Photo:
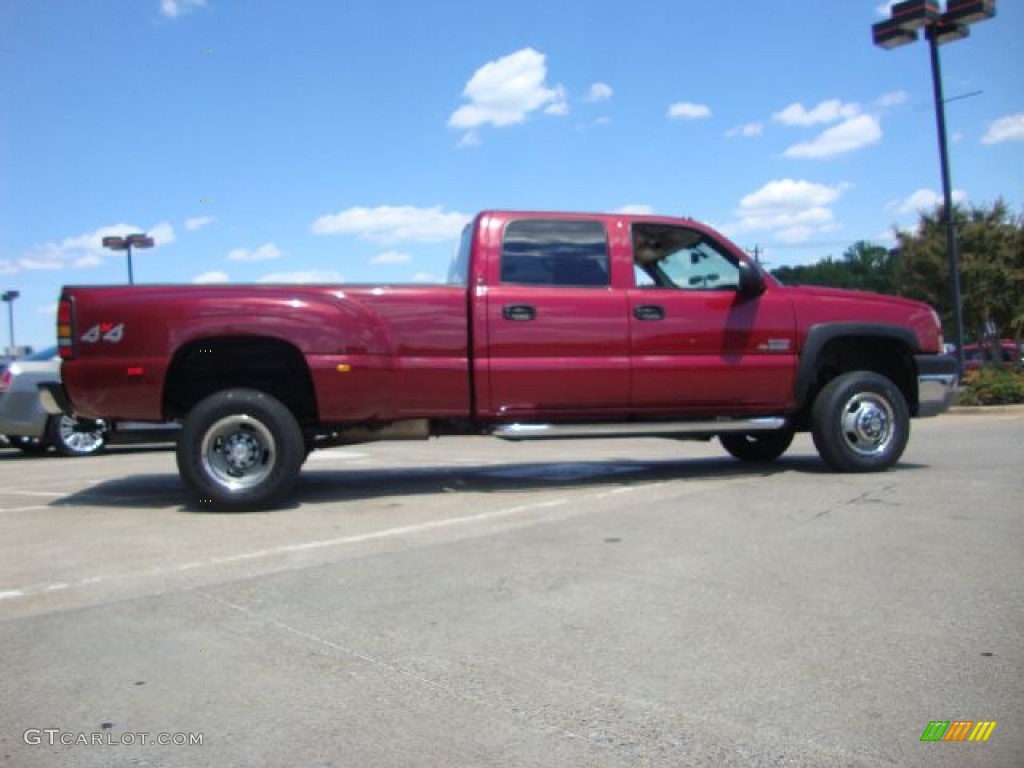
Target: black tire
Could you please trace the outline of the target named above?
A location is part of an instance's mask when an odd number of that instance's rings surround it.
[[[180,475],[189,492],[202,507],[217,510],[237,511],[269,507],[283,498],[294,485],[305,457],[304,438],[295,417],[280,401],[263,392],[247,389],[232,389],[215,393],[200,401],[186,416],[177,446],[177,463]]]
[[[27,455],[40,455],[44,454],[48,451],[50,446],[46,439],[41,437],[14,436],[9,438],[11,446],[17,448]]]
[[[752,463],[767,463],[776,460],[788,449],[794,439],[794,431],[790,429],[783,429],[776,431],[766,432],[721,434],[718,438],[726,451],[734,457],[742,461]]]
[[[894,465],[902,455],[909,439],[910,425],[909,409],[901,390],[889,379],[873,372],[855,371],[838,376],[825,386],[814,401],[811,414],[813,440],[821,457],[830,468],[843,472],[863,472],[882,471]]]
[[[107,430],[103,422],[84,422],[67,415],[53,416],[47,421],[46,439],[60,455],[67,457],[84,457],[97,454],[105,448],[107,443]]]

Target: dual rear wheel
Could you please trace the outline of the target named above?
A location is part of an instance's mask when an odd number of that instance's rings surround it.
[[[199,504],[215,509],[236,510],[264,508],[280,501],[294,485],[306,455],[306,444],[301,430],[292,412],[277,399],[261,391],[240,388],[217,392],[200,401],[186,416],[177,447],[177,461],[179,472],[190,493]]]

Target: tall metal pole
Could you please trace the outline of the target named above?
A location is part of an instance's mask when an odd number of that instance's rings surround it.
[[[953,303],[954,323],[954,339],[959,370],[962,376],[964,369],[964,355],[963,348],[964,338],[963,315],[958,247],[955,226],[949,165],[944,103],[936,25],[929,25],[926,34],[929,44],[938,135],[943,193],[943,218],[945,219],[950,290]]]
[[[131,242],[129,241],[127,244],[127,258],[128,274],[129,284],[133,284],[132,252]]]
[[[14,304],[14,298],[11,298],[7,301],[9,309],[9,336],[10,340],[9,349],[12,358],[15,354],[15,343],[14,320],[13,306]],[[8,297],[4,296],[6,300]]]

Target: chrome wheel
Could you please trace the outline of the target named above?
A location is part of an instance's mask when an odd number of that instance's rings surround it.
[[[811,430],[815,446],[825,463],[835,470],[847,472],[868,472],[885,470],[896,463],[906,447],[910,432],[910,414],[904,395],[892,380],[872,371],[852,371],[840,375],[828,383],[815,398],[811,411]]]
[[[894,434],[894,415],[891,405],[881,396],[871,392],[864,392],[854,395],[843,408],[841,432],[849,448],[860,456],[871,457],[884,453],[892,442]]]
[[[277,447],[273,435],[261,422],[245,414],[232,414],[217,421],[209,427],[202,440],[201,453],[203,466],[209,477],[224,488],[233,492],[245,490],[259,485],[265,481],[274,469]]]
[[[72,457],[87,456],[97,453],[105,447],[107,440],[107,424],[102,421],[81,421],[66,414],[50,420],[47,429],[47,438],[61,455]]]

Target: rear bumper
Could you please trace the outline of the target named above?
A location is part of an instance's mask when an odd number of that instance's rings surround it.
[[[61,383],[57,382],[46,382],[38,385],[39,389],[39,397],[40,403],[45,411],[51,415],[60,415],[62,414],[73,415],[70,401]]]
[[[953,403],[957,395],[959,378],[957,359],[948,355],[917,355],[915,360],[918,377],[918,417],[930,417],[945,412]]]

